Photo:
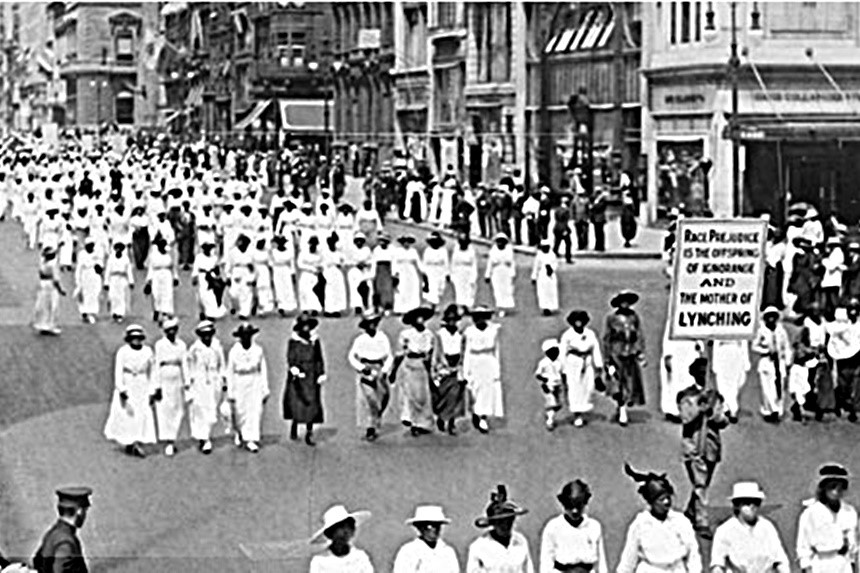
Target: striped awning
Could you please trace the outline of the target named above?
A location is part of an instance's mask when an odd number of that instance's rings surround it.
[[[550,39],[544,49],[544,53],[567,53],[579,51],[595,50],[607,47],[615,27],[615,20],[612,9],[607,6],[589,8],[581,16],[578,25],[564,30]]]
[[[235,124],[235,129],[241,131],[247,128],[264,113],[273,100],[265,100],[256,103],[253,109],[240,121]]]
[[[278,103],[281,119],[282,128],[286,131],[297,132],[313,132],[322,133],[325,129],[325,101],[320,99],[298,100],[279,99]]]
[[[205,86],[202,85],[192,86],[186,98],[185,103],[185,107],[199,107],[202,103],[202,97]]]

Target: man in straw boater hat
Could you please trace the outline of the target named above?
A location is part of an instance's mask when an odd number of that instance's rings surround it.
[[[829,462],[818,469],[818,480],[815,498],[804,502],[805,508],[799,517],[796,546],[796,553],[802,573],[849,573],[856,571],[858,547],[858,517],[855,508],[842,499],[849,485],[849,473],[843,465]]]
[[[397,552],[391,573],[420,573],[424,572],[443,573],[456,573],[460,571],[458,559],[455,550],[441,538],[442,525],[450,524],[450,520],[444,514],[442,507],[434,505],[422,505],[416,507],[414,516],[406,520],[406,524],[414,527],[418,533],[418,537],[403,545]]]
[[[618,404],[617,421],[622,426],[626,426],[628,422],[627,408],[631,406],[641,406],[645,404],[642,369],[647,363],[645,356],[645,338],[639,315],[631,308],[639,299],[639,295],[631,291],[624,290],[613,297],[609,304],[615,309],[606,316],[603,343],[605,354],[607,377],[607,392]]]
[[[358,326],[363,332],[355,338],[348,353],[349,363],[356,372],[357,397],[356,402],[356,416],[358,425],[366,430],[365,439],[372,442],[377,439],[382,417],[390,399],[391,392],[388,377],[394,362],[394,358],[389,340],[386,334],[378,329],[382,316],[378,313],[368,313],[360,320]]]
[[[84,524],[91,504],[90,497],[93,492],[89,487],[66,487],[57,490],[58,503],[57,507],[59,519],[45,534],[33,559],[34,569],[39,573],[84,573],[88,571],[80,540],[76,533]]]
[[[557,497],[563,508],[563,513],[551,519],[545,526],[541,536],[540,571],[560,571],[576,573],[608,573],[602,524],[585,513],[585,509],[592,496],[589,486],[583,480],[577,479],[565,484]]]
[[[194,330],[198,338],[190,347],[188,353],[188,377],[186,383],[186,399],[189,403],[188,409],[190,430],[192,438],[198,441],[200,451],[206,455],[212,452],[211,433],[218,420],[218,406],[221,394],[226,392],[225,377],[226,363],[222,346],[215,335],[216,331],[215,324],[208,320],[202,320]]]
[[[486,509],[486,515],[475,519],[475,527],[490,529],[476,539],[469,545],[466,572],[480,571],[488,573],[506,573],[511,571],[534,572],[534,567],[527,538],[519,532],[514,530],[514,524],[517,517],[529,512],[508,498],[506,486],[500,484],[490,497],[490,502]]]
[[[144,329],[138,325],[129,325],[125,331],[125,344],[116,352],[115,365],[114,391],[109,413],[104,430],[105,437],[124,446],[127,454],[138,457],[146,457],[141,444],[153,444],[157,442],[154,414],[151,405],[162,397],[157,384],[153,350],[143,343],[146,337]]]
[[[287,377],[282,404],[283,418],[291,421],[290,440],[298,440],[298,424],[306,424],[305,444],[314,447],[313,434],[313,424],[321,424],[324,420],[322,401],[322,384],[326,381],[324,355],[321,341],[316,332],[319,320],[307,314],[300,314],[293,324],[293,331],[287,346]]]
[[[254,453],[259,452],[263,410],[270,393],[267,364],[262,347],[253,341],[254,336],[260,330],[249,323],[242,323],[234,330],[233,335],[238,340],[229,351],[227,358],[226,376],[227,396],[235,419],[236,445],[244,444],[248,451]]]
[[[760,356],[757,368],[757,372],[761,389],[761,413],[765,421],[771,423],[778,423],[783,413],[783,398],[782,393],[791,359],[791,348],[788,334],[784,327],[779,323],[780,311],[774,307],[768,307],[762,313],[762,323],[751,346],[752,352]]]
[[[470,312],[473,324],[463,331],[464,343],[463,375],[471,396],[472,408],[472,422],[474,427],[484,434],[489,432],[488,417],[504,417],[500,359],[500,325],[489,321],[494,314],[492,310],[481,305]]]
[[[710,573],[726,573],[734,571],[788,573],[791,569],[789,560],[779,536],[777,529],[771,521],[759,515],[760,508],[765,496],[758,483],[749,481],[734,483],[732,491],[731,500],[734,516],[729,518],[716,529],[711,548]]]
[[[643,473],[637,471],[625,464],[625,473],[640,485],[638,491],[649,506],[637,514],[628,528],[625,544],[621,554],[617,568],[617,573],[631,573],[658,570],[669,573],[701,573],[702,569],[701,557],[695,533],[689,520],[679,512],[671,509],[674,489],[665,474]]]
[[[329,508],[323,515],[323,525],[311,538],[310,542],[314,544],[328,541],[328,546],[326,551],[311,558],[309,573],[373,573],[374,569],[369,557],[365,551],[352,545],[352,540],[356,533],[357,526],[371,517],[370,511],[360,510],[351,512],[347,510],[345,506],[337,504]]]

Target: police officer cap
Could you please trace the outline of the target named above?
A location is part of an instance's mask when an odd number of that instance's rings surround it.
[[[78,507],[87,508],[91,506],[89,497],[93,494],[92,488],[81,486],[61,488],[55,491],[58,498],[58,506],[76,508]]]

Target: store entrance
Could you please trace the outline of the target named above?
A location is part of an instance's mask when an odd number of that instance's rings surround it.
[[[817,207],[824,218],[833,214],[844,223],[851,224],[856,223],[860,217],[860,196],[851,182],[857,182],[860,175],[860,168],[857,164],[860,159],[860,147],[854,145],[842,146],[824,144],[815,147],[803,146],[788,149],[784,156],[785,181],[786,189],[790,190],[792,203],[800,201],[807,202]]]

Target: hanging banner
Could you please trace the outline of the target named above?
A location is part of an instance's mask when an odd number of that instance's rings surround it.
[[[728,339],[732,340],[753,338],[757,328],[765,265],[764,259],[768,222],[762,219],[681,219],[678,223],[673,285],[670,306],[670,339],[688,339],[699,340]]]

